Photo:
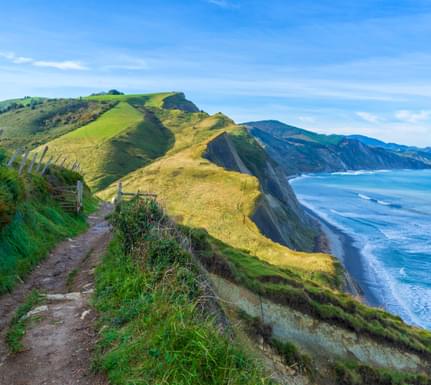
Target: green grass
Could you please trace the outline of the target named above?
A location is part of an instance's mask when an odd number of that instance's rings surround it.
[[[39,292],[37,290],[33,290],[26,298],[23,304],[20,305],[16,311],[14,316],[11,321],[6,335],[6,342],[9,348],[12,353],[17,353],[23,350],[24,348],[22,341],[26,331],[26,327],[30,319],[24,319],[23,317],[30,311],[34,308],[39,305],[43,302],[43,295]]]
[[[150,107],[162,108],[165,99],[176,94],[175,92],[162,92],[164,93],[142,94],[113,95],[98,95],[86,97],[87,100],[106,101],[113,101],[126,102],[135,105]]]
[[[84,196],[84,214],[79,216],[62,210],[56,201],[51,198],[50,191],[56,185],[76,184],[78,174],[65,170],[51,168],[45,178],[35,175],[18,176],[17,172],[0,165],[0,192],[0,207],[6,207],[5,211],[0,209],[0,219],[2,223],[0,230],[0,295],[13,289],[16,283],[21,280],[46,256],[53,246],[63,239],[76,235],[87,228],[85,214],[96,209],[97,203],[86,190]]]
[[[48,143],[48,156],[57,156],[61,154],[72,160],[79,160],[86,181],[93,190],[99,190],[105,187],[122,176],[149,163],[154,159],[164,154],[173,143],[173,138],[168,130],[161,126],[157,118],[147,109],[139,110],[125,102],[119,102],[116,106],[104,114],[94,122],[73,131],[53,141]]]
[[[402,373],[392,370],[374,368],[354,362],[344,361],[340,361],[334,365],[333,374],[336,385],[367,385],[371,384],[376,385],[431,385],[431,377],[421,374]]]
[[[297,252],[272,241],[263,235],[251,218],[257,202],[261,195],[259,182],[255,177],[226,170],[208,161],[204,156],[208,144],[211,140],[224,132],[234,132],[242,129],[234,124],[234,122],[222,114],[208,115],[204,113],[189,113],[177,110],[153,110],[162,124],[173,133],[175,140],[173,147],[162,157],[145,167],[128,174],[122,181],[125,191],[151,191],[157,193],[166,206],[168,212],[180,222],[191,227],[206,228],[211,235],[239,249],[246,249],[263,260],[279,266],[293,268],[316,277],[323,276],[335,276],[337,272],[333,258],[326,254]],[[113,184],[99,195],[104,198],[110,198],[115,195],[117,185]]]
[[[77,99],[47,99],[34,107],[28,106],[0,114],[0,128],[4,129],[0,137],[0,145],[10,148],[21,147],[25,146],[32,147],[42,144],[97,119],[102,113],[110,109],[116,103],[110,102],[105,102],[89,101]]]
[[[245,250],[236,249],[210,236],[203,230],[193,230],[184,228],[184,232],[191,238],[195,254],[209,271],[247,288],[256,293],[277,303],[288,306],[313,317],[369,337],[382,343],[408,350],[431,359],[431,333],[423,329],[412,327],[406,324],[398,317],[384,311],[366,306],[348,295],[332,289],[296,272],[289,269],[285,269],[266,263]]]
[[[206,312],[199,283],[200,278],[190,256],[179,246],[176,231],[154,202],[134,200],[113,217],[116,234],[105,257],[96,272],[95,306],[100,315],[100,329],[101,337],[98,343],[99,353],[95,363],[96,368],[105,372],[113,385],[175,384],[180,385],[204,384],[209,385],[264,384],[268,383],[257,365],[237,347],[236,343],[220,332],[212,319]]]

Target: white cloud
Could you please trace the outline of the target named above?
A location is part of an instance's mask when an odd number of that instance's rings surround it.
[[[398,120],[410,123],[416,123],[425,121],[431,118],[431,111],[427,110],[423,110],[415,112],[414,111],[406,110],[400,110],[395,113],[395,116]]]
[[[54,61],[36,60],[32,58],[28,57],[19,56],[12,52],[8,52],[4,53],[0,52],[0,58],[3,58],[15,64],[29,64],[38,67],[42,67],[53,68],[63,70],[83,70],[88,69],[81,62],[68,60],[62,61]]]
[[[370,123],[377,123],[381,120],[380,117],[374,114],[368,112],[362,111],[364,112],[356,112],[356,115],[363,119],[364,120]]]
[[[39,67],[43,67],[54,68],[62,70],[83,70],[88,69],[81,62],[77,61],[42,61],[36,60],[32,62],[32,65]]]
[[[235,4],[230,1],[226,0],[207,0],[208,3],[215,5],[222,8],[237,8],[239,4]]]

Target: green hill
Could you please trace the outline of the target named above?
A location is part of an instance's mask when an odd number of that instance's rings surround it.
[[[79,161],[87,182],[102,198],[111,199],[117,194],[117,181],[122,180],[124,192],[149,191],[157,194],[157,198],[183,234],[194,257],[210,274],[208,279],[222,289],[228,287],[220,304],[232,320],[249,323],[254,343],[250,350],[259,351],[260,338],[264,338],[274,351],[288,356],[288,360],[300,360],[304,367],[321,370],[325,377],[342,379],[336,384],[351,383],[351,377],[359,384],[367,384],[367,377],[379,382],[388,377],[392,385],[400,372],[426,372],[431,360],[431,333],[405,325],[399,318],[380,310],[367,307],[341,290],[344,277],[340,264],[329,254],[320,251],[321,233],[318,226],[302,210],[285,178],[286,174],[280,159],[271,156],[271,152],[261,146],[248,130],[221,113],[212,115],[202,112],[181,93],[129,95],[94,95],[79,102],[109,106],[96,120],[67,130],[64,134],[46,142],[49,148],[48,156],[66,156],[72,161]],[[311,143],[315,149],[342,145],[338,136],[327,137],[289,126],[285,134],[281,127],[276,127],[279,136],[286,135],[296,143]],[[127,353],[131,346],[128,338],[140,338],[133,325],[150,320],[134,313],[130,319],[132,331],[126,328],[112,333],[125,333],[125,339],[121,340],[121,350]],[[115,282],[118,299],[125,307],[128,302],[121,282]],[[133,266],[124,270],[124,276],[146,280]],[[139,367],[129,353],[126,364],[138,373]],[[148,219],[139,217],[143,222],[127,224],[138,232]],[[124,250],[116,251],[108,262],[124,258]],[[115,280],[115,265],[110,265],[107,278]],[[272,306],[280,306],[268,317],[262,314]],[[286,326],[286,320],[291,314],[298,324]],[[330,331],[324,337],[315,336],[316,330]],[[314,162],[303,152],[301,162]],[[115,349],[109,355],[107,365],[116,357]],[[108,293],[112,284],[106,281],[103,287]],[[250,310],[258,303],[261,311],[254,313]],[[339,346],[349,352],[340,356]],[[239,303],[233,297],[241,292]],[[384,368],[389,374],[373,368]],[[279,138],[280,147],[286,138]]]
[[[196,109],[192,103],[186,100],[183,94],[171,93],[162,93],[158,94],[126,95],[102,95],[89,97],[85,100],[99,103],[108,102],[117,104],[95,121],[81,127],[47,143],[49,148],[48,156],[66,156],[72,161],[78,160],[84,172],[86,180],[92,189],[99,191],[121,177],[145,165],[164,154],[173,144],[174,139],[172,133],[161,124],[157,115],[153,110],[159,109],[167,103],[170,108],[176,108]]]
[[[13,148],[25,146],[32,147],[46,142],[97,119],[101,114],[111,108],[116,102],[107,102],[89,101],[77,99],[45,99],[39,98],[37,104],[32,105],[30,101],[35,99],[23,99],[24,105],[19,108],[15,108],[0,114],[0,145],[9,148]]]

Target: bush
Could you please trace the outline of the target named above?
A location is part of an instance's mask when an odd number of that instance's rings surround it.
[[[16,211],[17,206],[19,202],[23,199],[24,193],[24,188],[22,180],[18,176],[16,171],[12,169],[4,167],[0,167],[0,229],[6,225],[10,223]]]

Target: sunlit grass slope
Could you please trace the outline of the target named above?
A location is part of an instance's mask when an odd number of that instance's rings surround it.
[[[108,101],[119,101],[126,102],[138,105],[144,105],[149,107],[153,107],[162,108],[164,100],[168,97],[177,94],[174,92],[163,92],[165,93],[142,94],[108,95],[100,95],[90,96],[86,98],[87,100]]]
[[[328,255],[319,253],[303,253],[294,251],[270,240],[261,234],[254,222],[250,219],[260,194],[258,179],[248,175],[228,171],[211,163],[203,157],[208,142],[224,132],[233,132],[242,129],[223,114],[208,115],[203,113],[188,113],[181,111],[153,110],[163,124],[175,135],[175,144],[166,155],[153,163],[130,174],[123,179],[124,190],[149,190],[157,193],[169,212],[184,224],[193,227],[203,227],[213,236],[237,248],[246,249],[263,260],[284,267],[289,267],[308,274],[336,274],[332,258]],[[100,195],[110,198],[115,192],[116,185],[112,185]]]
[[[104,112],[111,108],[116,102],[104,101],[88,101],[77,99],[55,99],[28,98],[15,101],[0,102],[0,111],[1,105],[8,106],[10,109],[0,113],[0,145],[10,148],[26,146],[32,147],[54,139],[70,131],[87,124],[95,120]],[[10,107],[12,102],[16,107]]]
[[[172,143],[171,133],[162,126],[149,110],[138,110],[128,103],[123,101],[105,113],[97,120],[48,143],[49,150],[47,155],[56,157],[60,155],[67,156],[71,162],[77,160],[80,164],[87,182],[94,190],[99,190],[120,177],[146,164],[151,160],[163,154]]]

